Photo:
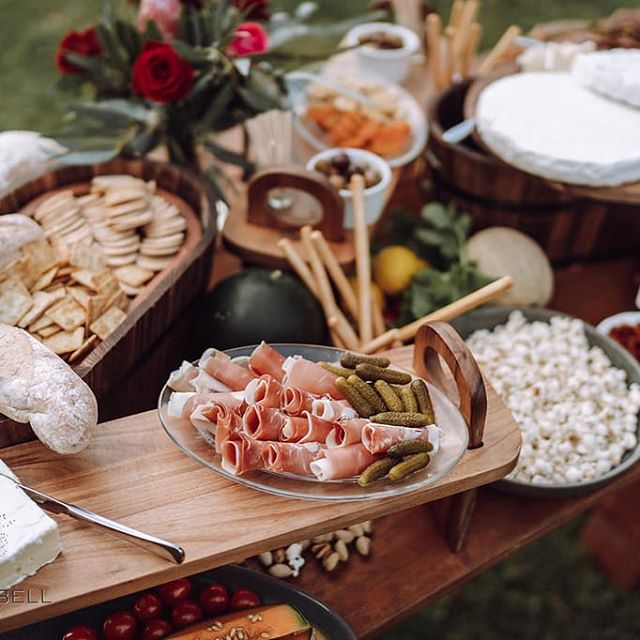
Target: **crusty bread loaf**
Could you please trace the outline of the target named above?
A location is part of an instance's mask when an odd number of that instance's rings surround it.
[[[75,453],[87,446],[91,433],[97,422],[98,414],[96,399],[91,390],[67,364],[24,330],[0,323],[0,412],[18,422],[29,422],[38,438],[47,446],[61,454]]]
[[[44,232],[41,226],[35,221],[27,216],[20,214],[6,214],[0,216],[0,268],[11,261],[15,256],[15,252],[26,244],[36,241],[44,237]]]

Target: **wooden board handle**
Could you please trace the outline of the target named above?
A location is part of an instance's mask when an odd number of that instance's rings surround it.
[[[328,240],[338,242],[344,240],[344,203],[339,193],[321,173],[309,171],[293,166],[283,166],[264,169],[256,173],[250,181],[248,187],[248,221],[253,224],[270,227],[285,228],[291,228],[292,224],[282,220],[270,206],[268,200],[268,193],[275,188],[286,188],[297,189],[305,191],[318,200],[322,208],[322,219],[314,227],[320,230]]]
[[[469,428],[469,449],[481,447],[483,443],[483,436],[487,410],[487,394],[480,370],[471,352],[464,341],[450,324],[443,322],[431,322],[422,326],[416,335],[414,353],[414,369],[418,375],[427,379],[438,387],[443,388],[445,379],[440,362],[440,356],[447,365],[455,381],[460,400],[459,409]]]

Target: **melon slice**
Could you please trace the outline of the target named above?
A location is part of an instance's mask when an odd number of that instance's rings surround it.
[[[303,616],[291,605],[281,604],[257,607],[224,615],[195,625],[170,636],[174,640],[222,640],[226,638],[241,638],[245,640],[312,640],[313,629]]]
[[[321,630],[316,627],[313,627],[313,633],[311,637],[311,640],[330,640]]]

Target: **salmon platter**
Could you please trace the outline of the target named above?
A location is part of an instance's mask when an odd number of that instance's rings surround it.
[[[299,345],[269,345],[263,341],[259,346],[228,351],[206,350],[196,363],[185,362],[171,375],[160,397],[159,410],[163,427],[180,448],[206,466],[234,480],[273,493],[323,499],[360,499],[404,492],[432,484],[459,461],[468,443],[467,426],[454,405],[435,387],[411,373],[394,367],[386,357],[360,355],[330,348]]]

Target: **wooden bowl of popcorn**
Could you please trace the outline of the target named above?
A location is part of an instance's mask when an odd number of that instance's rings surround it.
[[[472,312],[453,321],[453,325],[465,339],[483,372],[506,402],[522,429],[523,444],[517,468],[497,485],[501,488],[520,495],[568,497],[593,491],[627,471],[639,458],[640,364],[622,347],[584,322],[557,312],[540,308],[492,307]]]

